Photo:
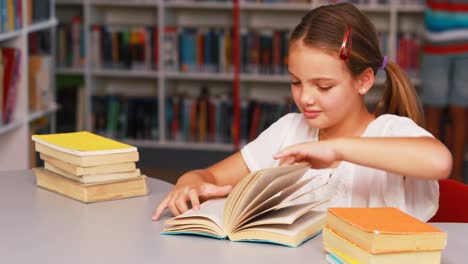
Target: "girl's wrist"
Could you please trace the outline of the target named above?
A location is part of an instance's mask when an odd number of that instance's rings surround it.
[[[345,138],[333,138],[335,139],[331,139],[324,141],[323,141],[332,151],[335,157],[335,160],[340,162],[344,160],[343,150],[343,146],[345,146],[347,139]]]

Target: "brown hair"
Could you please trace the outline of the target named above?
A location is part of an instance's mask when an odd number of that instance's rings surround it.
[[[307,13],[293,31],[290,38],[290,46],[296,41],[301,40],[305,45],[316,47],[335,54],[340,54],[343,38],[349,25],[352,30],[351,36],[352,46],[350,55],[346,62],[347,66],[353,76],[357,77],[364,71],[370,67],[374,71],[374,76],[382,65],[384,58],[380,50],[378,38],[375,27],[366,16],[359,11],[354,5],[347,3],[342,3],[338,4],[322,6],[312,10]],[[423,114],[421,105],[415,89],[402,69],[395,63],[389,61],[386,65],[385,70],[387,77],[384,94],[378,103],[375,112],[377,116],[386,113],[409,117],[419,125],[423,125]]]

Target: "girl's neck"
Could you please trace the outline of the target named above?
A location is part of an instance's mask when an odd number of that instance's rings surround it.
[[[325,128],[319,130],[319,140],[323,140],[344,137],[360,137],[365,131],[370,123],[375,119],[375,115],[370,113],[365,106],[364,106],[354,113],[347,115],[342,121],[335,125],[331,127]]]

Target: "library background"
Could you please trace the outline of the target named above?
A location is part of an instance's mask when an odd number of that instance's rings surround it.
[[[11,0],[0,3],[0,129],[0,170],[25,169],[38,166],[40,161],[33,150],[31,135],[38,134],[87,130],[137,146],[140,153],[139,167],[143,174],[172,182],[184,171],[207,166],[232,154],[283,115],[297,110],[290,96],[290,83],[286,63],[288,34],[307,11],[320,5],[344,1],[304,0],[239,0],[239,4],[228,0]],[[425,1],[421,0],[359,0],[353,1],[371,20],[378,30],[382,52],[407,71],[417,89],[421,86],[420,71],[421,46],[423,42]],[[444,111],[441,123],[441,137],[450,147],[455,142],[450,136],[454,126],[448,111]],[[375,86],[365,99],[371,109],[380,98],[384,87],[384,76],[378,75]],[[468,182],[468,153],[464,152],[464,180]]]

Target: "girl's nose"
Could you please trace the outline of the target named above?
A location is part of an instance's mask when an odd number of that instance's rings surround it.
[[[300,101],[301,99],[301,104],[305,106],[306,105],[312,105],[315,103],[316,99],[315,97],[316,97],[313,91],[314,90],[310,88],[306,88],[302,90],[301,96]]]

